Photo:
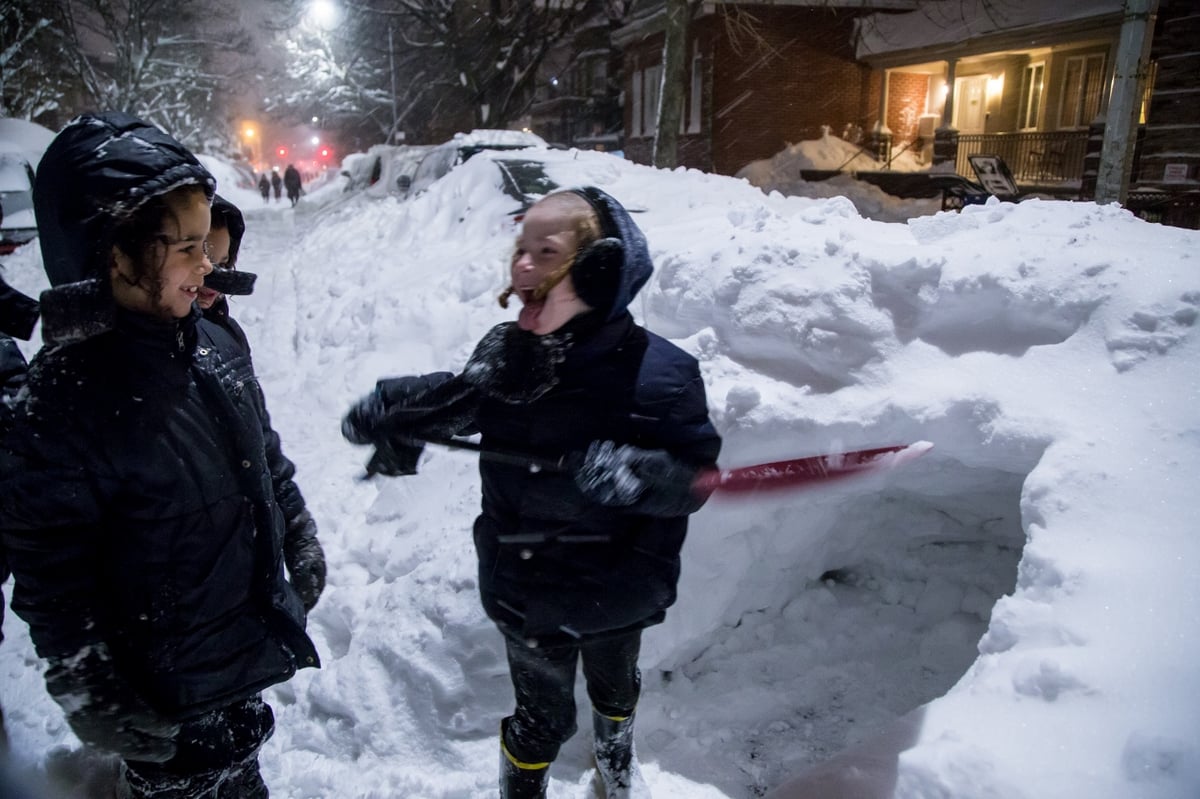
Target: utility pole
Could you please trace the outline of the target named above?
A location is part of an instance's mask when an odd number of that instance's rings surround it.
[[[398,122],[397,115],[397,104],[394,61],[393,28],[393,23],[389,19],[388,28],[388,37],[389,67],[391,87],[391,111],[392,121],[388,138],[388,144],[393,144],[396,136]]]
[[[1126,0],[1115,63],[1111,99],[1107,110],[1098,176],[1094,199],[1098,203],[1123,202],[1127,195],[1132,166],[1138,121],[1149,65],[1149,56],[1159,0]]]

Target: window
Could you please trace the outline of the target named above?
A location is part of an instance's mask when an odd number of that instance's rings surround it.
[[[652,136],[656,133],[658,109],[661,91],[662,71],[662,64],[646,68],[643,73],[643,111],[642,130],[644,136]]]
[[[631,136],[639,138],[642,134],[643,102],[642,89],[643,72],[637,71],[632,74],[631,87]]]
[[[1068,57],[1065,64],[1062,99],[1059,115],[1059,128],[1085,128],[1098,115],[1104,82],[1104,54]]]
[[[591,82],[590,91],[594,94],[600,94],[604,93],[607,76],[607,63],[605,58],[595,58],[591,64]]]
[[[1139,116],[1139,124],[1143,126],[1147,122],[1150,110],[1150,105],[1154,87],[1157,78],[1158,64],[1156,61],[1150,63],[1143,92]]]
[[[1019,130],[1034,130],[1038,128],[1040,117],[1040,110],[1043,92],[1045,68],[1044,62],[1037,62],[1027,66],[1024,72],[1020,100],[1018,126]]]
[[[695,43],[691,72],[691,82],[689,102],[689,111],[687,133],[699,133],[701,129],[701,107],[703,87],[703,64],[699,50],[699,42]]]

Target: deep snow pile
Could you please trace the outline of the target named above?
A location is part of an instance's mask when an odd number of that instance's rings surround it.
[[[887,163],[876,160],[865,145],[857,145],[833,135],[825,125],[821,138],[790,144],[769,158],[754,161],[742,167],[734,176],[746,180],[766,193],[777,192],[787,196],[818,198],[846,197],[851,199],[858,213],[868,219],[890,222],[902,222],[917,216],[932,215],[941,210],[941,198],[905,200],[890,195],[874,185],[857,180],[851,173],[858,171],[885,171],[908,172],[929,170],[929,163],[919,163],[910,143],[897,143],[893,151],[893,159]],[[801,176],[802,170],[827,170],[842,171],[846,174],[824,180],[808,181]]]
[[[872,735],[927,701],[913,747],[891,761],[897,797],[1190,797],[1200,792],[1200,718],[1191,710],[1200,681],[1192,624],[1198,609],[1195,475],[1200,467],[1196,320],[1200,312],[1200,234],[1143,223],[1115,207],[1049,202],[977,206],[900,225],[864,221],[849,200],[768,196],[743,181],[680,170],[664,173],[596,153],[550,152],[550,173],[566,184],[596,183],[629,206],[646,232],[658,268],[633,310],[650,327],[699,357],[728,466],[921,439],[935,450],[900,470],[824,489],[713,501],[693,518],[678,606],[645,639],[638,745],[657,799],[755,796]],[[260,274],[256,294],[233,305],[249,332],[274,419],[321,529],[330,564],[329,588],[310,621],[326,665],[268,693],[280,723],[262,758],[274,796],[475,797],[494,793],[497,725],[512,703],[501,641],[478,607],[469,530],[478,502],[478,478],[469,456],[429,448],[418,477],[358,482],[367,453],[341,442],[338,417],[378,376],[460,367],[487,328],[514,315],[497,307],[515,227],[494,167],[480,155],[412,201],[351,201],[328,209],[314,228],[292,212],[252,207],[241,265]],[[37,763],[49,747],[74,741],[45,692],[21,622],[8,617],[0,653],[0,694],[19,761]],[[550,797],[579,796],[591,780],[587,733],[579,733],[554,766]],[[32,247],[11,258],[8,278],[28,291],[44,283]]]

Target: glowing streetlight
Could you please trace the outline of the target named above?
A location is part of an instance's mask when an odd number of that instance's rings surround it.
[[[311,143],[314,147],[320,144],[320,137],[315,135],[311,139]]]
[[[320,27],[328,29],[334,27],[338,20],[339,14],[339,10],[335,2],[331,0],[312,0],[308,7],[308,14],[313,23]]]

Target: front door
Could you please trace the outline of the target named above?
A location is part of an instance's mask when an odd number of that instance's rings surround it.
[[[955,82],[955,96],[953,125],[960,133],[984,133],[986,117],[986,93],[987,75],[958,78]]]

